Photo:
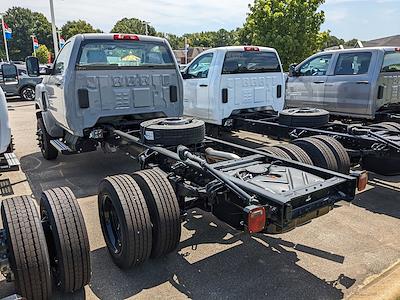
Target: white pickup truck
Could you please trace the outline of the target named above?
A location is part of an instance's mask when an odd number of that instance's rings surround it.
[[[284,106],[285,80],[279,56],[276,50],[272,48],[253,46],[231,46],[207,50],[196,57],[182,72],[184,83],[184,115],[199,118],[210,124],[223,125],[224,121],[233,115],[254,110],[259,111],[273,111],[278,112],[282,110]]]

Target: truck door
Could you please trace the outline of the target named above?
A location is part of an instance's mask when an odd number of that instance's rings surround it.
[[[210,107],[209,100],[209,71],[210,67],[213,57],[213,53],[207,53],[202,55],[190,64],[183,74],[184,82],[184,113],[187,115],[194,115],[199,118],[205,119],[209,119],[209,111]]]
[[[54,116],[56,120],[62,124],[66,124],[65,109],[64,89],[65,75],[65,71],[67,67],[69,61],[70,55],[72,48],[72,43],[68,41],[61,50],[54,63],[53,66],[52,74],[50,75],[46,84],[47,93],[48,109],[52,111],[52,115]]]
[[[358,52],[342,53],[338,55],[333,75],[328,76],[328,79],[325,88],[325,109],[333,113],[344,115],[357,116],[361,117],[366,114],[371,106],[370,100],[371,80],[369,75],[373,70],[370,66],[373,59],[372,51],[364,51],[362,52]]]
[[[327,72],[332,58],[332,54],[322,54],[311,58],[296,68],[296,74],[288,78],[286,96],[287,106],[292,107],[307,107],[324,108],[324,90],[327,79]]]

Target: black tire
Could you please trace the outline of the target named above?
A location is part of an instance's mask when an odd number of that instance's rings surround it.
[[[291,158],[293,160],[304,163],[309,165],[313,165],[313,162],[309,156],[304,150],[297,146],[293,144],[285,144],[281,145],[275,146],[286,152]]]
[[[155,258],[163,256],[175,250],[179,243],[181,235],[180,210],[177,198],[174,190],[165,174],[159,169],[149,169],[134,173],[132,176],[140,187],[145,197],[148,206],[153,227],[153,239],[151,257]]]
[[[293,127],[320,127],[326,125],[329,121],[329,112],[321,109],[313,108],[293,108],[289,109],[286,109],[279,113],[279,124],[288,126]]]
[[[44,124],[43,119],[39,118],[37,120],[37,134],[38,144],[40,148],[43,157],[47,160],[54,160],[56,159],[58,155],[58,151],[57,150],[50,142],[52,138],[51,137],[48,133],[46,129]]]
[[[342,144],[334,138],[329,136],[319,135],[313,137],[323,142],[328,146],[335,156],[336,160],[338,164],[338,171],[341,173],[345,174],[349,174],[350,170],[351,164],[350,158],[346,150]]]
[[[384,122],[380,123],[374,124],[369,127],[372,127],[378,129],[387,130],[389,131],[400,132],[400,123],[392,122]]]
[[[259,149],[271,154],[272,155],[285,159],[292,160],[292,157],[287,153],[283,150],[277,147],[273,146],[274,147],[266,147]]]
[[[128,175],[118,175],[104,178],[99,185],[98,204],[101,227],[107,246],[109,252],[115,264],[122,269],[127,269],[135,265],[145,262],[150,256],[152,244],[152,228],[149,211],[143,194],[137,183]]]
[[[145,144],[154,145],[173,146],[184,145],[193,145],[202,142],[205,136],[205,125],[204,121],[188,118],[163,118],[146,121],[140,124],[142,140]]]
[[[322,168],[327,169],[338,172],[338,164],[335,157],[334,153],[330,149],[330,148],[321,141],[315,138],[307,137],[309,138],[304,138],[298,139],[293,141],[293,143],[303,149],[309,156],[312,160],[314,165]]]
[[[17,293],[27,299],[49,299],[51,296],[51,281],[49,257],[44,233],[40,221],[38,213],[32,199],[27,196],[8,198],[1,203],[1,215],[7,238],[7,246],[10,265],[15,277],[15,284]]]
[[[49,251],[52,273],[56,286],[65,292],[73,292],[79,290],[89,283],[91,275],[89,242],[86,228],[82,213],[75,197],[70,189],[66,187],[62,187],[53,189],[43,192],[40,201],[40,212],[43,226]]]
[[[35,87],[33,86],[24,86],[20,91],[20,96],[23,100],[30,101],[34,101],[35,99]]]

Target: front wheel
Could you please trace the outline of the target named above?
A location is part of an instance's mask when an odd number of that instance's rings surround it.
[[[32,101],[35,99],[35,87],[31,86],[24,86],[20,91],[20,96],[23,100]]]
[[[50,143],[51,139],[51,137],[48,133],[45,127],[43,120],[41,118],[37,119],[37,136],[38,144],[42,153],[43,157],[47,160],[53,160],[57,158],[58,154],[58,152],[56,148]]]

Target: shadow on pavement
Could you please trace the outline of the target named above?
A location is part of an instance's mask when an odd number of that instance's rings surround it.
[[[369,175],[369,183],[373,188],[362,193],[358,195],[352,203],[357,206],[367,209],[367,210],[375,213],[382,214],[400,219],[400,187],[398,183],[400,182],[400,176],[390,176],[392,177],[378,175],[371,173]]]
[[[302,245],[296,245],[274,237],[260,234],[253,237],[236,231],[223,224],[207,213],[193,211],[188,214],[188,219],[183,226],[187,229],[194,232],[193,236],[180,243],[178,252],[161,259],[151,260],[144,264],[127,271],[120,270],[113,264],[106,248],[101,248],[92,252],[92,269],[93,273],[90,286],[94,294],[101,299],[120,299],[133,296],[144,290],[166,283],[188,297],[195,299],[213,299],[228,298],[243,299],[254,298],[289,299],[340,299],[344,296],[341,288],[348,288],[354,284],[355,280],[341,274],[337,280],[330,282],[321,279],[296,264],[298,260],[296,253],[285,248],[293,248],[326,259],[342,263],[345,257]],[[204,253],[204,246],[213,245],[213,249],[217,246],[220,252],[213,251],[208,257],[197,258],[196,248],[203,247],[199,252]]]
[[[104,177],[117,174],[132,173],[139,168],[135,160],[120,152],[112,154],[106,154],[100,151],[68,156],[64,155],[59,155],[57,159],[53,161],[48,161],[43,158],[40,152],[38,152],[25,156],[20,159],[22,169],[26,175],[34,195],[37,199],[40,198],[41,191],[56,187],[66,186],[71,188],[77,198],[86,197],[97,194],[97,188],[99,183]]]

